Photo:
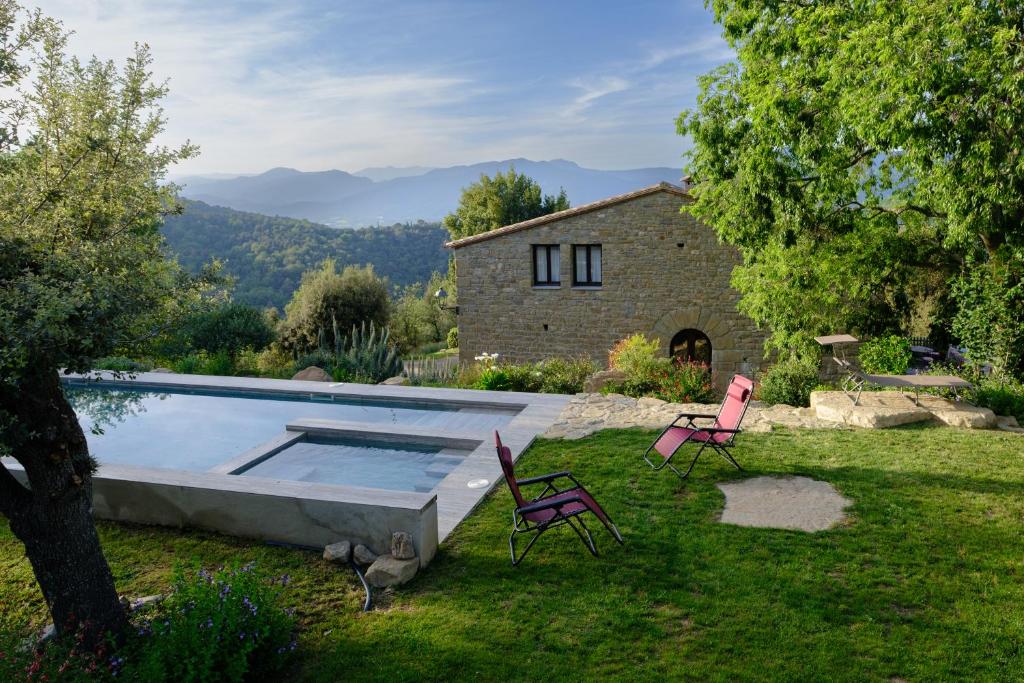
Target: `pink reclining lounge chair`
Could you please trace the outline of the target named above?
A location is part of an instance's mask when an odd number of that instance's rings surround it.
[[[692,414],[682,413],[666,428],[644,453],[643,458],[655,471],[667,467],[683,479],[687,477],[706,448],[711,448],[738,469],[743,470],[728,450],[734,445],[734,437],[741,431],[740,426],[752,395],[754,382],[741,375],[735,375],[731,381],[720,409],[717,415]],[[670,463],[677,450],[687,444],[693,444],[698,448],[686,472],[682,473]],[[702,427],[694,422],[700,419],[714,419],[713,425]],[[686,424],[678,424],[685,418]]]
[[[496,446],[499,460],[507,482],[515,500],[516,507],[513,513],[513,530],[509,538],[509,545],[513,566],[519,564],[539,537],[547,530],[563,525],[568,525],[573,529],[594,556],[598,555],[591,533],[580,517],[585,513],[592,513],[601,521],[618,543],[623,544],[622,536],[610,518],[587,490],[567,471],[558,472],[524,479],[516,479],[510,449],[502,444],[499,434],[495,431]],[[519,487],[540,483],[547,484],[540,494],[528,501],[522,495]],[[525,533],[533,534],[522,554],[516,557],[515,536]],[[568,488],[560,488],[555,482],[565,479],[573,484]]]

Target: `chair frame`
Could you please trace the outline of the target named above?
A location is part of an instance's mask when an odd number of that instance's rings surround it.
[[[524,479],[516,479],[516,483],[519,487],[542,483],[547,484],[541,493],[526,504],[513,510],[513,530],[509,537],[509,547],[513,566],[518,565],[525,557],[536,541],[548,530],[566,525],[572,529],[595,558],[599,556],[591,531],[580,517],[586,513],[594,514],[619,544],[623,544],[624,540],[611,518],[603,510],[606,520],[602,518],[588,506],[579,510],[565,512],[561,509],[574,503],[586,503],[581,496],[573,496],[557,500],[549,500],[553,496],[578,490],[596,502],[592,494],[567,470]],[[542,522],[531,522],[524,515],[550,509],[554,509],[556,514],[549,520]],[[516,537],[523,534],[533,534],[518,558],[516,552]],[[573,487],[561,489],[554,482],[561,479],[572,481]]]
[[[740,426],[750,404],[751,396],[747,398],[736,422],[737,428],[705,427],[697,425],[695,420],[704,419],[717,420],[729,399],[728,394],[717,414],[681,413],[665,428],[644,452],[643,459],[654,471],[659,471],[667,467],[683,480],[687,479],[703,452],[709,447],[740,471],[744,471],[729,450],[735,445],[735,436],[743,431]],[[693,430],[668,456],[663,456],[660,463],[653,462],[650,455],[660,440],[672,429],[680,428]],[[685,445],[693,441],[698,434],[706,435],[685,472],[681,472],[671,462],[677,452]],[[720,442],[713,439],[716,434],[729,434],[728,438]],[[684,418],[688,421],[683,426],[678,423]]]

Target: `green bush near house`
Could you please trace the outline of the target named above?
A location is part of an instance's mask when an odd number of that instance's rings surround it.
[[[877,337],[863,343],[859,349],[859,360],[861,368],[867,373],[876,374],[904,374],[908,368],[912,355],[909,342],[906,338],[896,335]]]
[[[453,326],[447,333],[446,338],[447,348],[451,349],[455,349],[459,347],[459,343],[458,328]]]
[[[790,357],[773,365],[759,377],[758,399],[769,405],[783,404],[799,407],[809,407],[811,393],[818,385],[818,369],[816,365],[808,361]]]
[[[1024,383],[1005,376],[999,376],[994,378],[982,379],[974,379],[976,388],[972,398],[978,406],[990,408],[996,415],[1011,416],[1016,418],[1020,423],[1024,425]]]

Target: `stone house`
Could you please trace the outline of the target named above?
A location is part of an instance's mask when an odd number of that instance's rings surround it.
[[[638,331],[660,340],[662,353],[710,363],[721,385],[737,372],[751,376],[763,363],[765,333],[735,307],[740,295],[730,287],[730,274],[741,257],[735,248],[720,242],[714,231],[679,210],[691,197],[681,188],[664,183],[447,243],[456,256],[460,362],[470,362],[483,352],[498,353],[501,359],[516,362],[587,355],[603,368],[610,348],[619,340]]]

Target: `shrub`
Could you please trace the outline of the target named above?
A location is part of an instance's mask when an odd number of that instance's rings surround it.
[[[403,364],[397,349],[390,343],[388,330],[382,327],[378,328],[371,323],[368,327],[365,322],[359,328],[353,326],[351,335],[348,340],[347,347],[343,354],[337,354],[344,359],[336,368],[343,368],[359,380],[375,383],[402,374]]]
[[[716,395],[712,370],[707,364],[691,361],[677,360],[659,374],[657,385],[653,392],[654,397],[673,403],[709,403],[715,401]]]
[[[1024,425],[1024,383],[1017,381],[1005,376],[976,380],[976,389],[974,393],[974,400],[977,405],[988,408],[998,415],[1013,416]]]
[[[147,372],[152,369],[152,365],[142,361],[137,361],[127,357],[121,356],[112,356],[97,360],[94,364],[94,369],[133,373]]]
[[[906,372],[912,357],[909,340],[896,334],[884,337],[877,337],[870,340],[861,345],[859,351],[859,360],[861,367],[865,372],[875,374],[902,374]]]
[[[818,386],[818,370],[811,362],[790,357],[773,365],[760,376],[759,399],[769,405],[784,404],[799,407],[809,406],[811,392]]]
[[[588,358],[583,357],[575,359],[552,358],[540,363],[541,383],[539,391],[543,393],[572,394],[582,392],[585,381],[595,370],[594,363]]]
[[[221,569],[211,573],[201,569],[193,573],[176,568],[171,595],[158,607],[152,619],[143,622],[139,630],[146,642],[137,656],[129,659],[130,677],[153,682],[170,681],[224,681],[263,680],[280,671],[296,644],[294,638],[295,620],[277,605],[281,585],[287,584],[286,576],[278,582],[270,581],[250,564],[239,568]]]
[[[269,346],[275,340],[275,332],[266,315],[260,310],[238,303],[227,304],[193,316],[186,321],[180,333],[185,337],[190,349],[215,354],[223,351],[233,355],[247,348],[261,350]]]
[[[279,326],[280,342],[286,350],[302,353],[321,347],[330,349],[340,347],[342,340],[340,335],[367,322],[381,328],[388,322],[390,305],[387,282],[375,274],[372,266],[360,267],[348,266],[339,275],[334,260],[326,259],[320,268],[304,274],[300,285],[285,309],[285,318]]]
[[[294,373],[294,362],[291,356],[274,345],[262,351],[257,352],[250,348],[244,349],[237,354],[235,360],[235,370],[236,374],[277,378],[290,378]]]
[[[451,349],[455,349],[459,347],[458,334],[458,327],[452,327],[448,332],[446,336],[446,340],[447,348]]]
[[[234,363],[228,351],[221,351],[212,355],[204,351],[181,357],[172,363],[172,368],[176,373],[188,374],[229,376],[234,374]]]
[[[648,340],[643,334],[637,333],[618,342],[609,353],[609,367],[625,372],[631,381],[637,384],[646,384],[667,368],[670,360],[658,357],[658,350],[661,343],[657,340]]]

